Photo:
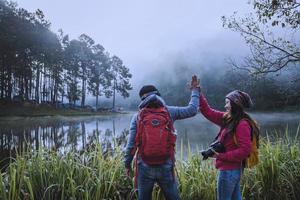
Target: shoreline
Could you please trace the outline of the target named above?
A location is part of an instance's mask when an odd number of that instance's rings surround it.
[[[127,114],[130,112],[115,112],[117,113],[109,112],[104,112],[90,113],[84,112],[82,113],[78,112],[80,113],[75,112],[77,113],[65,114],[60,113],[52,114],[42,114],[18,115],[1,115],[0,113],[0,121],[7,120],[5,119],[11,118],[8,120],[11,120],[13,118],[15,120],[26,118],[37,118],[54,117],[91,117],[96,116],[94,117],[101,116],[110,116],[122,114]]]
[[[60,116],[64,117],[89,116],[105,116],[123,114],[128,114],[134,110],[118,111],[113,111],[112,112],[110,108],[106,108],[102,110],[97,111],[90,109],[93,107],[87,108],[79,108],[81,107],[73,108],[57,108],[53,106],[47,105],[28,105],[2,104],[0,107],[0,120],[4,118],[11,117],[15,117],[19,118],[30,117],[34,118],[43,117],[48,117],[46,116],[53,117]],[[293,108],[285,108],[274,110],[247,110],[245,111],[255,115],[255,114],[266,113],[264,114],[273,113],[283,113],[300,114],[300,110],[297,108]],[[138,112],[136,109],[134,112]]]
[[[54,117],[59,116],[66,117],[87,116],[103,116],[119,114],[126,114],[130,112],[126,111],[93,111],[89,109],[81,108],[73,109],[75,108],[57,108],[45,106],[35,106],[37,107],[29,106],[28,107],[22,106],[7,106],[1,105],[0,108],[0,119],[1,119],[9,117],[15,117],[19,118],[30,117],[34,118],[43,117]]]

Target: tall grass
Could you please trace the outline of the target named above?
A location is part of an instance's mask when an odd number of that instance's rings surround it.
[[[130,199],[132,195],[132,181],[127,179],[124,174],[122,159],[122,155],[119,151],[111,156],[105,156],[101,151],[101,146],[97,145],[93,150],[87,151],[82,154],[78,154],[70,152],[65,155],[61,155],[57,152],[50,152],[44,149],[24,155],[18,155],[15,162],[12,162],[6,170],[0,177],[0,196],[4,199],[80,199]]]
[[[80,154],[72,152],[62,155],[60,153],[42,149],[17,156],[14,162],[11,162],[7,169],[0,174],[0,198],[5,200],[30,199],[83,199],[87,200],[92,199],[136,199],[136,193],[133,188],[133,180],[126,177],[124,173],[124,169],[122,161],[123,157],[119,148],[112,155],[103,155],[100,145],[96,145],[93,149],[88,150]],[[262,140],[260,148],[260,163],[253,169],[245,169],[242,180],[241,187],[245,199],[273,199],[275,200],[300,199],[300,146],[297,138],[293,139],[278,139],[271,141],[268,137]],[[212,161],[202,161],[198,155],[192,155],[188,147],[188,153],[186,158],[181,157],[176,163],[176,171],[179,188],[182,199],[202,199],[211,200],[215,199],[216,178],[217,172],[213,165]],[[153,193],[153,199],[163,199],[161,190],[156,186]],[[179,153],[184,156],[183,147]]]
[[[268,137],[262,144],[260,151],[261,155],[259,165],[253,170],[249,170],[245,171],[244,177],[242,182],[243,188],[243,193],[247,200],[248,199],[300,199],[300,153],[299,142],[297,139],[291,140],[287,137],[283,140],[276,140],[276,142],[271,142]]]

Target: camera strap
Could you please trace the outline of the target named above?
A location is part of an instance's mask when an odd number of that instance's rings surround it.
[[[226,127],[221,127],[220,131],[219,132],[215,138],[213,142],[218,140],[218,141],[222,142],[221,141],[221,137],[219,141],[219,135],[220,137],[221,135],[221,134],[225,128]],[[225,140],[227,133],[226,133],[223,139],[224,140]]]

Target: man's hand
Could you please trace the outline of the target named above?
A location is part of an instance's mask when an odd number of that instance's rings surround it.
[[[190,83],[190,89],[199,89],[200,87],[200,82],[196,75],[194,75],[193,74],[192,79]]]
[[[132,172],[131,168],[125,168],[125,173],[128,178],[132,178]]]

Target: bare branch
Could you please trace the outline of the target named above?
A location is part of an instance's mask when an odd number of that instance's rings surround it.
[[[244,67],[240,67],[232,58],[229,58],[226,62],[231,66],[237,69],[246,71],[250,73],[251,73],[250,69]]]
[[[272,47],[289,55],[289,56],[297,58],[298,57],[295,57],[294,53],[291,53],[286,50],[279,47],[267,41],[267,40],[256,35],[251,32],[247,31],[243,29],[242,29],[239,25],[240,29],[241,32],[251,36],[258,39],[259,40],[264,43],[270,46],[271,47]]]

